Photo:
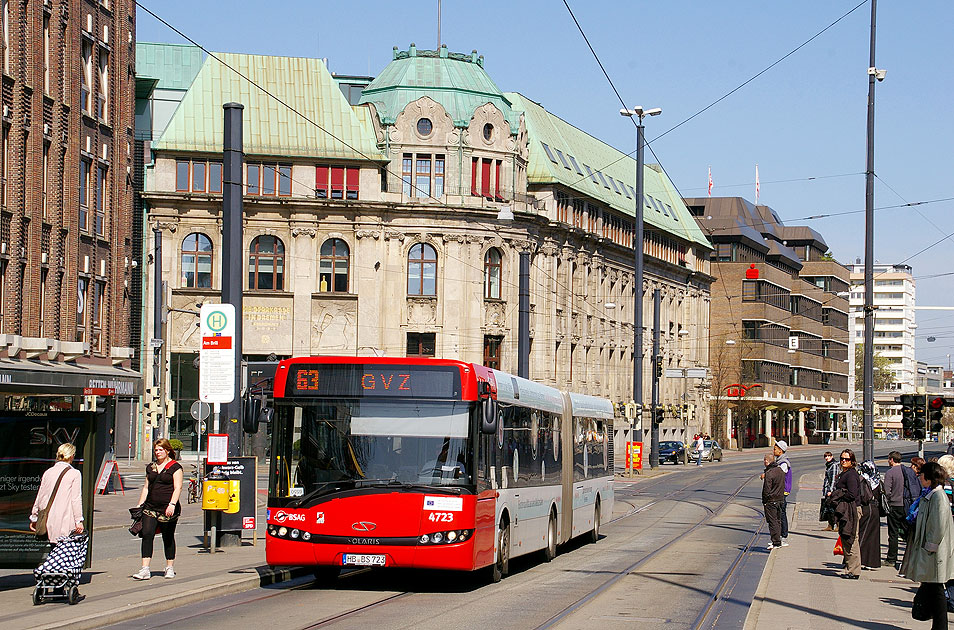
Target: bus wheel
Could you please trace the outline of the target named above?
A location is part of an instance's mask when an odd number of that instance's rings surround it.
[[[555,558],[557,554],[557,526],[555,514],[551,512],[547,532],[547,545],[544,551],[544,558],[545,562],[549,562]]]
[[[589,532],[589,541],[594,543],[598,542],[599,538],[600,520],[601,512],[599,500],[597,500],[595,508],[593,529]]]
[[[494,583],[498,582],[509,574],[510,532],[509,524],[502,521],[498,530],[498,548],[497,559],[492,568],[492,580]]]
[[[334,588],[341,570],[340,567],[330,566],[319,566],[314,568],[313,573],[315,579],[314,584],[316,587],[323,588]]]

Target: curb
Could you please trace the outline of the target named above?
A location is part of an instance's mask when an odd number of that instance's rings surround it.
[[[112,610],[104,610],[89,615],[39,626],[32,626],[30,630],[53,630],[63,628],[74,630],[90,630],[131,620],[230,594],[237,593],[286,581],[311,574],[311,569],[303,567],[275,568],[257,565],[238,569],[243,570],[253,569],[258,575],[245,576],[222,583],[199,588],[185,593],[170,594],[150,601],[145,608],[142,602],[125,605]]]

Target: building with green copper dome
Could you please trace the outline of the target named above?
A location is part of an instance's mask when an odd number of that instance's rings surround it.
[[[154,148],[144,194],[149,225],[162,233],[161,276],[167,282],[169,306],[189,310],[198,302],[219,302],[222,264],[242,266],[245,281],[243,350],[249,359],[328,354],[427,356],[461,359],[517,372],[519,259],[522,252],[529,260],[529,379],[622,402],[631,400],[634,292],[633,270],[635,160],[519,93],[502,91],[485,70],[482,56],[410,47],[394,54],[355,100],[354,84],[348,96],[322,60],[221,53],[208,56]],[[710,245],[661,169],[645,168],[645,271],[642,306],[650,313],[653,288],[663,290],[662,347],[666,367],[707,367]],[[245,136],[244,259],[220,260],[222,104],[242,102]],[[695,381],[664,378],[660,399],[671,411],[662,427],[662,439],[679,439],[696,432],[709,432],[706,391]],[[175,388],[194,379],[190,360],[200,345],[192,316],[175,311],[170,316],[166,347],[175,369],[164,375],[180,407],[187,408],[195,393]],[[634,435],[626,422],[618,422],[613,436],[618,450]]]

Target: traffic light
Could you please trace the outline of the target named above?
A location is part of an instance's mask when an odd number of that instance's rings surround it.
[[[662,424],[664,420],[665,416],[665,411],[664,407],[660,405],[655,408],[653,414],[653,422],[656,424]]]
[[[913,396],[908,394],[902,394],[895,399],[901,405],[902,425],[902,437],[905,439],[914,439],[914,405]]]
[[[159,416],[161,412],[160,400],[158,387],[146,387],[143,396],[143,414],[146,421],[153,427],[157,427],[159,423]]]
[[[913,413],[914,439],[923,440],[926,436],[927,415],[926,402],[927,397],[923,395],[916,395],[912,397],[914,402],[913,409]]]
[[[944,397],[937,396],[932,398],[928,401],[928,417],[931,431],[936,433],[941,431],[943,427],[941,422],[947,402]]]
[[[664,372],[663,359],[662,355],[658,355],[654,358],[655,370],[655,377],[657,380],[662,378]]]

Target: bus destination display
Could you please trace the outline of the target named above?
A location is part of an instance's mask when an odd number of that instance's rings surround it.
[[[286,396],[339,397],[358,397],[459,399],[461,395],[460,377],[459,370],[452,366],[432,366],[354,365],[314,364],[291,365],[286,386]]]

